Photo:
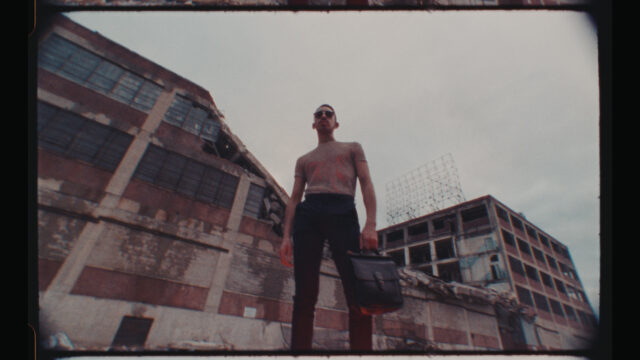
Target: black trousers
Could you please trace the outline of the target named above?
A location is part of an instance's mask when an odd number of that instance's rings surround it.
[[[355,305],[353,292],[354,286],[346,275],[347,262],[346,251],[360,251],[360,227],[353,197],[348,195],[326,194],[306,195],[304,201],[296,207],[293,229],[293,245],[295,290],[293,310],[291,350],[311,350],[312,346],[314,315],[319,289],[319,274],[325,240],[328,240],[333,260],[340,276],[349,311],[349,337],[351,350],[372,350],[372,316],[362,314]]]

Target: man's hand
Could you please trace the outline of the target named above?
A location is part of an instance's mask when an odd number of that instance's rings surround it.
[[[360,243],[361,249],[370,250],[376,250],[378,247],[378,240],[377,233],[375,229],[375,224],[371,223],[366,223],[361,233],[360,238]]]
[[[284,236],[283,239],[280,250],[280,255],[281,263],[286,266],[291,267],[293,267],[292,259],[293,255],[293,251],[292,244],[290,238],[290,236]]]

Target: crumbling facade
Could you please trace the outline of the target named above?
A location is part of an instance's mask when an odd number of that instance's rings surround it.
[[[37,118],[32,125],[37,127],[37,212],[38,332],[37,339],[45,350],[288,350],[293,290],[292,270],[280,265],[281,221],[288,195],[232,132],[206,89],[59,15],[40,23],[37,64]],[[564,328],[583,335],[580,311],[590,315],[589,305],[528,282],[527,277],[505,266],[509,258],[543,268],[511,246],[494,232],[498,225],[522,239],[528,239],[495,213],[491,197],[485,199],[487,213],[476,213],[473,203],[451,210],[464,232],[442,232],[442,220],[429,218],[428,232],[422,233],[420,219],[379,232],[386,251],[410,266],[431,259],[432,273],[420,266],[402,270],[406,306],[402,310],[374,318],[374,350],[462,350],[543,349],[564,347],[565,341],[553,336]],[[323,261],[315,327],[314,347],[319,350],[348,350],[347,312],[339,278],[331,261]],[[516,301],[511,290],[512,285],[543,294],[576,311],[563,325],[553,311],[539,313],[535,323],[526,298]],[[579,290],[579,281],[544,266],[552,277]],[[574,269],[564,256],[557,261]],[[532,342],[533,330],[542,341]],[[556,253],[539,246],[550,257]],[[461,279],[465,284],[444,281]],[[404,234],[397,239],[397,228]]]
[[[479,289],[486,289],[513,294],[525,313],[532,315],[504,325],[500,332],[503,349],[587,349],[596,331],[597,324],[567,247],[545,232],[491,196],[486,196],[379,230],[379,239],[383,253],[393,257],[399,267],[421,273],[455,287],[464,285]]]

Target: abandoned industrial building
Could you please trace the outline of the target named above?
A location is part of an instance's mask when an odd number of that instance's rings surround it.
[[[504,293],[512,292],[526,312],[535,316],[535,321],[520,321],[519,328],[503,334],[503,341],[525,342],[529,346],[567,349],[586,345],[593,336],[597,326],[593,312],[584,291],[567,247],[491,196],[485,196],[388,227],[378,231],[379,241],[384,253],[392,257],[399,266],[418,272],[447,283],[459,283]]]
[[[288,350],[293,292],[293,272],[279,263],[278,251],[281,240],[280,224],[288,195],[232,131],[209,91],[59,14],[50,19],[38,40],[37,75],[37,247],[39,339],[45,348],[80,350]],[[581,349],[588,347],[595,322],[566,247],[489,196],[378,231],[383,250],[399,262],[406,303],[402,310],[374,318],[374,350],[524,350]],[[337,272],[329,260],[323,264],[313,346],[321,351],[348,349],[347,312]]]

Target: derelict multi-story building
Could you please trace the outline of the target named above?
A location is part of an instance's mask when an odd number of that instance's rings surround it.
[[[526,311],[535,316],[535,322],[521,321],[521,330],[516,326],[509,334],[502,332],[515,343],[524,341],[528,348],[576,349],[582,347],[594,337],[597,327],[594,315],[579,278],[567,247],[538,227],[494,198],[490,195],[465,202],[379,230],[380,246],[384,253],[391,256],[399,266],[419,272],[448,283],[460,283],[501,292],[512,292]]]

